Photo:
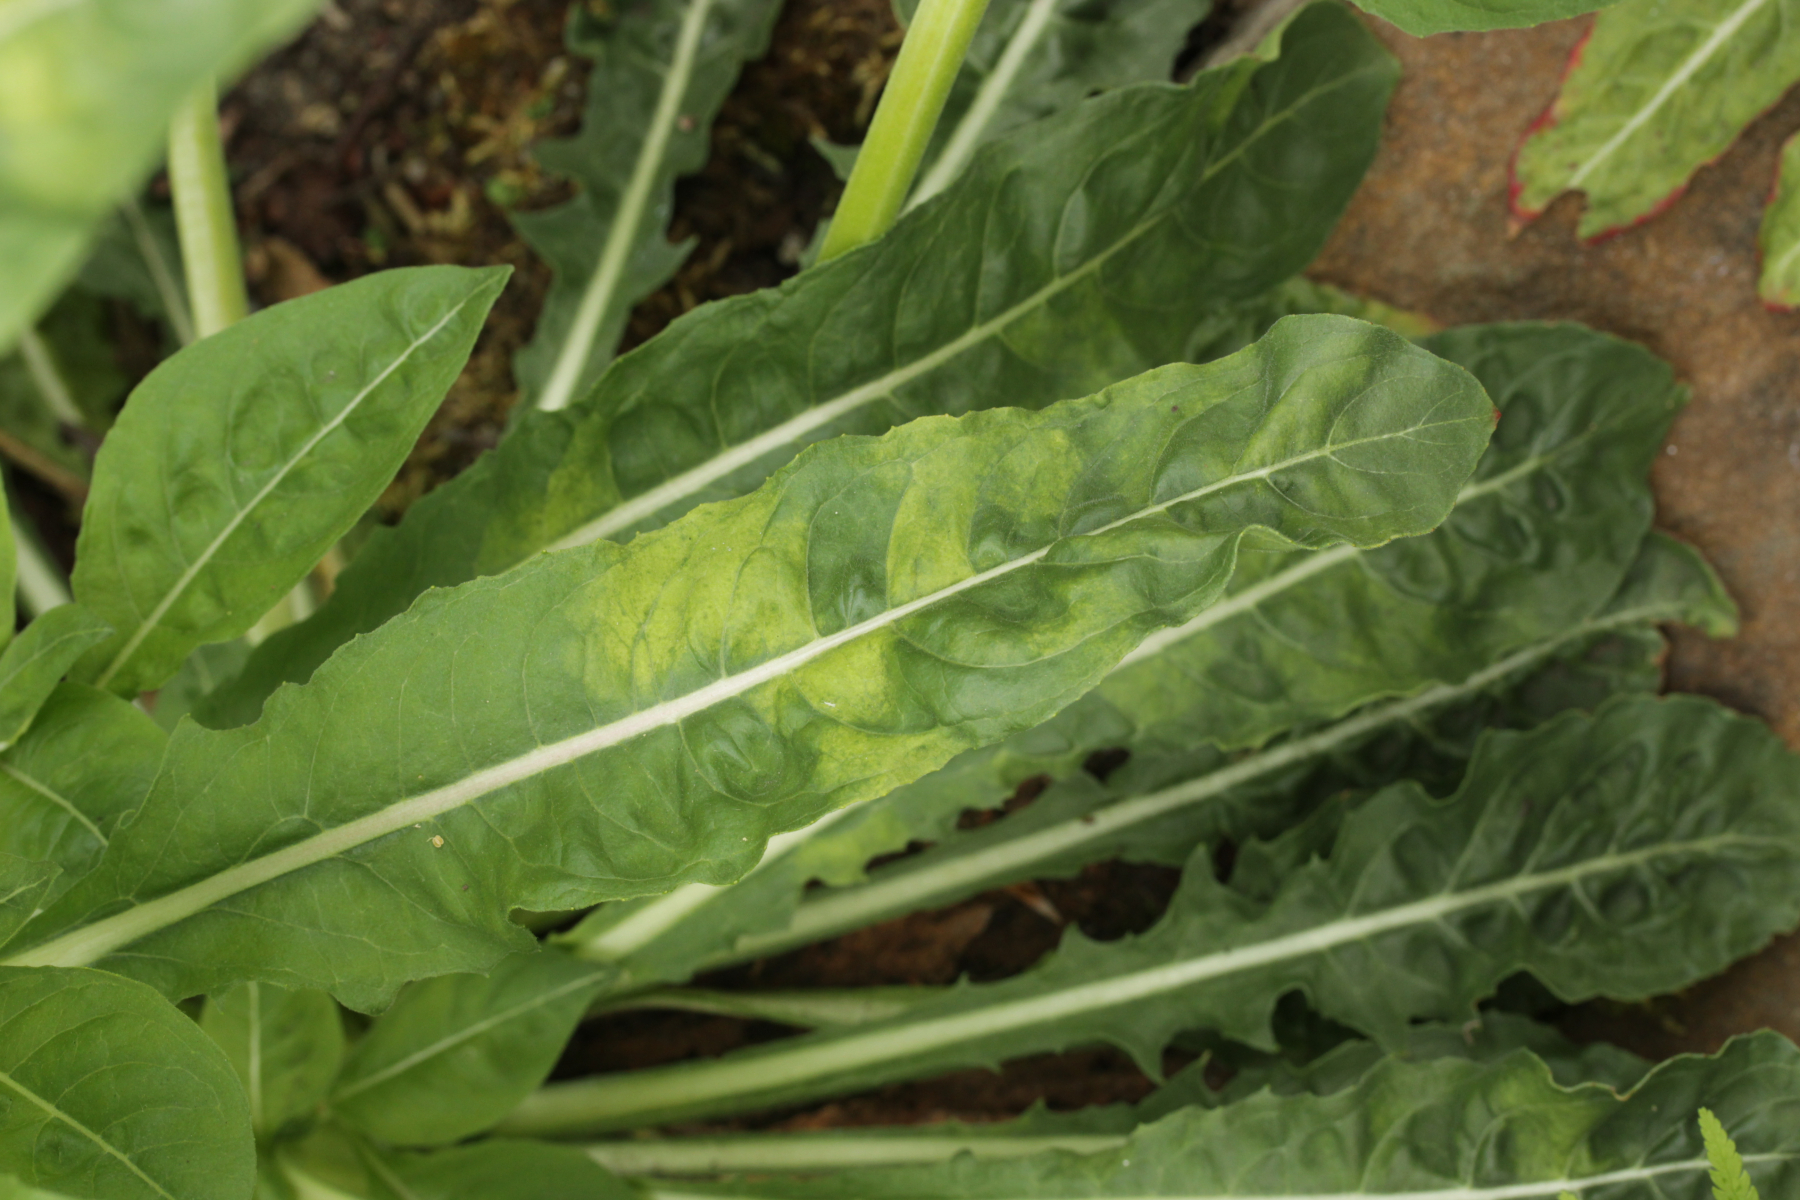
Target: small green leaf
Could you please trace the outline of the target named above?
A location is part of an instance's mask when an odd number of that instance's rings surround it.
[[[1524,218],[1536,217],[1561,191],[1585,191],[1588,203],[1579,224],[1580,237],[1593,238],[1615,232],[1651,215],[1675,198],[1696,170],[1721,154],[1751,120],[1773,105],[1800,76],[1800,4],[1787,0],[1629,0],[1597,15],[1550,110],[1528,135],[1513,161],[1514,208]]]
[[[244,1200],[254,1184],[255,1153],[244,1093],[224,1055],[193,1022],[148,987],[106,973],[84,970],[0,968],[0,1117],[0,1169],[28,1185],[88,1200]]]
[[[1737,1147],[1715,1114],[1709,1108],[1701,1107],[1698,1111],[1698,1122],[1701,1129],[1713,1187],[1714,1200],[1759,1200],[1757,1190],[1750,1180]]]
[[[1759,232],[1760,267],[1759,296],[1769,307],[1788,309],[1800,306],[1800,136],[1794,136],[1783,143],[1775,190],[1768,203]]]
[[[546,1077],[593,997],[617,972],[556,953],[535,952],[505,958],[485,976],[451,975],[410,985],[357,1044],[331,1089],[330,1104],[335,1113],[362,1134],[397,1145],[438,1145],[456,1141],[491,1127]]]
[[[312,1111],[323,1100],[344,1053],[345,1039],[337,1005],[324,991],[292,990],[251,982],[208,998],[200,1020],[201,1029],[223,1050],[245,1089],[253,1132],[262,1139]]]
[[[90,652],[78,668],[81,678],[128,696],[167,681],[195,646],[242,634],[298,582],[380,493],[455,379],[508,270],[433,267],[386,271],[263,311],[183,350],[157,367],[134,392],[96,459],[92,492],[86,505],[72,584],[77,598],[114,626],[114,636]]]
[[[73,604],[54,608],[33,620],[0,654],[0,752],[14,744],[23,735],[58,682],[83,653],[112,634],[113,626],[81,605]]]

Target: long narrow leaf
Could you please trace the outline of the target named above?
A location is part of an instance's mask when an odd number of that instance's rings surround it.
[[[414,507],[397,529],[377,531],[316,616],[260,646],[239,683],[196,715],[218,727],[250,721],[279,682],[304,680],[340,644],[398,614],[423,590],[506,569],[549,546],[619,538],[666,523],[698,504],[748,492],[808,444],[843,433],[875,433],[914,417],[1001,403],[1029,408],[1094,391],[1144,369],[1185,358],[1196,335],[1216,336],[1209,320],[1300,269],[1318,249],[1372,156],[1396,67],[1352,15],[1333,5],[1314,5],[1287,29],[1280,59],[1203,73],[1188,89],[1151,85],[1118,90],[990,147],[943,197],[905,217],[880,241],[803,274],[780,288],[705,306],[615,364],[581,403],[566,412],[530,414],[498,449]]]
[[[535,153],[545,168],[572,177],[581,187],[577,198],[553,209],[512,216],[524,239],[550,264],[555,274],[532,340],[516,357],[515,367],[524,392],[523,402],[557,411],[585,394],[612,356],[632,306],[670,278],[692,247],[667,242],[675,178],[700,168],[707,154],[712,118],[735,82],[740,65],[765,51],[778,0],[658,0],[613,11],[571,3],[567,41],[572,51],[594,60],[580,133],[541,146]]]
[[[381,1007],[403,980],[483,967],[530,943],[509,909],[552,910],[738,877],[756,862],[768,837],[920,776],[962,750],[1039,722],[1088,688],[1150,631],[1188,618],[1217,599],[1252,528],[1261,544],[1378,543],[1440,522],[1488,439],[1493,409],[1471,376],[1373,325],[1324,316],[1286,319],[1256,346],[1212,365],[1167,367],[1093,397],[1034,413],[1006,410],[915,422],[879,439],[841,439],[812,449],[754,495],[706,509],[625,549],[607,541],[426,598],[384,632],[353,642],[311,686],[285,690],[257,726],[217,733],[179,725],[152,795],[92,873],[29,930],[12,963],[52,965],[103,963],[185,996],[245,979],[328,988],[353,1007]]]
[[[385,272],[272,308],[180,352],[157,368],[135,391],[97,458],[72,581],[76,597],[116,630],[82,661],[82,678],[127,695],[164,683],[196,645],[241,635],[301,579],[379,494],[454,380],[509,270],[433,267]]]
[[[1274,1048],[1269,1019],[1280,996],[1299,988],[1323,1014],[1394,1045],[1416,1018],[1460,1019],[1504,977],[1528,969],[1566,1001],[1601,995],[1635,998],[1675,989],[1710,975],[1800,921],[1800,762],[1763,726],[1696,698],[1627,697],[1587,716],[1570,713],[1532,732],[1485,737],[1461,791],[1441,802],[1411,783],[1386,789],[1347,817],[1329,857],[1293,873],[1267,903],[1215,882],[1206,850],[1198,851],[1164,920],[1145,935],[1102,944],[1071,933],[1054,956],[1027,974],[999,984],[968,988],[889,1022],[802,1037],[706,1061],[551,1085],[535,1094],[501,1128],[503,1132],[568,1136],[788,1103],[1101,1039],[1127,1050],[1153,1075],[1170,1036],[1200,1026],[1253,1045]]]

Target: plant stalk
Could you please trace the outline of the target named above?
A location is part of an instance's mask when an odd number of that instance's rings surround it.
[[[34,618],[49,610],[73,602],[68,587],[61,574],[44,554],[31,530],[15,516],[11,516],[17,563],[16,583],[20,605],[28,615]]]
[[[1013,1158],[1059,1149],[1084,1155],[1124,1145],[1129,1139],[1126,1133],[1000,1135],[963,1132],[944,1134],[925,1127],[868,1132],[786,1133],[763,1132],[732,1136],[632,1139],[595,1143],[582,1147],[591,1158],[613,1173],[630,1176],[690,1176],[750,1172],[779,1174],[946,1162],[962,1154],[984,1159]]]
[[[922,0],[910,27],[841,200],[831,222],[818,258],[823,262],[883,235],[899,216],[972,37],[986,9],[987,0]]]
[[[216,86],[210,81],[197,89],[172,117],[169,135],[168,174],[180,240],[195,337],[206,337],[245,317],[248,305],[234,213],[218,124]]]

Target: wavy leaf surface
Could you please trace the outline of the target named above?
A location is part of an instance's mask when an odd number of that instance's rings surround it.
[[[1732,1040],[1715,1057],[1683,1056],[1662,1064],[1623,1097],[1602,1085],[1559,1088],[1542,1062],[1522,1051],[1495,1062],[1386,1060],[1348,1090],[1325,1096],[1261,1094],[1221,1108],[1181,1110],[1135,1133],[1125,1146],[1089,1155],[1056,1153],[1009,1161],[961,1160],[937,1167],[853,1172],[811,1180],[769,1180],[654,1188],[648,1194],[806,1200],[854,1196],[862,1200],[908,1197],[976,1198],[1217,1197],[1390,1197],[1396,1200],[1530,1200],[1569,1191],[1629,1200],[1711,1200],[1705,1150],[1694,1114],[1697,1106],[1711,1107],[1739,1141],[1750,1174],[1765,1195],[1783,1195],[1800,1181],[1800,1051],[1776,1033],[1764,1032]]]
[[[918,416],[999,403],[1031,408],[1094,391],[1141,370],[1185,358],[1197,332],[1217,336],[1210,319],[1294,273],[1317,251],[1373,154],[1395,64],[1345,10],[1319,4],[1297,16],[1274,63],[1242,62],[1200,75],[1189,88],[1154,85],[1120,89],[991,146],[940,199],[904,217],[886,237],[769,290],[703,307],[613,365],[581,404],[561,413],[530,413],[496,451],[413,507],[398,528],[377,531],[317,615],[260,645],[242,680],[196,715],[212,726],[247,722],[281,680],[302,681],[340,644],[399,613],[425,589],[504,570],[547,547],[621,538],[664,524],[697,504],[746,493],[808,444],[844,433],[875,433]]]
[[[570,50],[593,61],[581,129],[575,137],[543,143],[535,154],[546,169],[571,177],[580,187],[576,198],[553,209],[512,215],[518,231],[555,273],[532,340],[516,357],[515,368],[527,403],[557,411],[585,395],[612,357],[632,306],[671,278],[692,247],[667,242],[675,179],[704,165],[713,117],[735,82],[742,64],[763,54],[779,5],[776,0],[656,0],[618,10],[571,4],[567,40]]]
[[[229,75],[298,27],[315,5],[311,0],[15,0],[0,13],[0,78],[8,81],[0,100],[0,261],[7,264],[7,286],[0,290],[0,353],[7,349],[77,268],[93,226],[149,173],[162,146],[170,116],[195,87],[214,75]]]
[[[1633,0],[1600,13],[1574,56],[1558,97],[1521,144],[1513,165],[1513,207],[1522,218],[1533,218],[1564,190],[1583,190],[1588,201],[1578,228],[1582,238],[1603,237],[1653,215],[1677,196],[1695,171],[1723,153],[1750,121],[1774,104],[1800,76],[1800,8],[1786,0]]]
[[[998,873],[977,872],[953,890],[871,907],[825,890],[810,897],[810,915],[783,929],[803,889],[813,880],[841,886],[861,881],[865,862],[920,840],[946,843],[934,856],[950,858],[984,838],[1007,839],[999,827],[969,839],[951,828],[963,809],[997,807],[1027,778],[1080,779],[1082,765],[1095,751],[1125,749],[1138,760],[1121,769],[1111,795],[1126,796],[1219,765],[1216,752],[1255,747],[1278,733],[1340,717],[1378,699],[1479,678],[1512,650],[1559,640],[1604,606],[1635,559],[1651,513],[1646,472],[1683,397],[1667,366],[1639,347],[1572,325],[1514,324],[1453,331],[1426,344],[1472,371],[1502,411],[1495,437],[1445,525],[1427,536],[1366,552],[1246,556],[1226,601],[1140,647],[1093,692],[1045,725],[969,755],[817,832],[777,842],[758,874],[724,894],[693,887],[664,898],[606,906],[561,941],[579,954],[620,963],[638,982],[687,978],[699,965],[828,935],[896,914],[893,904],[929,905],[1028,876],[1048,863],[1028,858]],[[1730,622],[1712,585],[1696,582],[1700,602],[1690,605],[1688,579],[1703,580],[1705,567],[1672,563],[1650,601],[1667,620],[1679,613],[1712,629]],[[1105,801],[1090,792],[1072,821]],[[838,903],[849,906],[836,919],[814,923]],[[1452,686],[1438,708],[1467,695]],[[1192,840],[1171,844],[1178,862]]]
[[[0,1110],[0,1170],[31,1186],[85,1200],[243,1200],[254,1184],[254,1149],[243,1092],[224,1055],[190,1019],[146,986],[98,971],[0,968],[0,1093],[8,1102]]]
[[[195,646],[241,635],[297,583],[379,495],[454,381],[509,270],[432,267],[383,272],[266,310],[178,353],[155,369],[135,391],[96,459],[93,486],[84,513],[72,585],[76,598],[116,631],[82,660],[79,677],[127,695],[153,688],[169,678]]]
[[[1166,915],[1145,935],[1099,944],[1072,932],[1053,956],[1021,977],[969,988],[887,1022],[800,1037],[704,1061],[549,1085],[535,1094],[499,1128],[508,1134],[570,1136],[784,1104],[1098,1040],[1118,1045],[1154,1077],[1167,1039],[1183,1029],[1208,1028],[1251,1045],[1275,1049],[1269,1019],[1280,996],[1299,989],[1322,1014],[1393,1046],[1417,1018],[1461,1020],[1502,978],[1527,969],[1565,1001],[1604,995],[1630,999],[1672,990],[1709,976],[1800,920],[1800,819],[1790,800],[1800,786],[1800,762],[1765,727],[1697,698],[1624,697],[1591,715],[1567,714],[1529,733],[1485,736],[1459,793],[1440,802],[1411,782],[1386,789],[1346,816],[1329,857],[1292,873],[1267,903],[1214,881],[1207,848],[1198,850]]]
[[[1039,722],[1088,688],[1145,635],[1215,602],[1251,529],[1262,544],[1374,544],[1440,522],[1488,439],[1493,410],[1473,378],[1377,326],[1325,316],[1286,319],[1254,347],[1212,365],[1165,367],[1091,398],[1032,413],[1011,409],[914,422],[879,439],[840,439],[815,448],[757,492],[620,547],[608,541],[427,598],[381,634],[357,640],[310,686],[285,690],[257,726],[219,733],[179,725],[151,796],[96,869],[36,924],[34,946],[8,960],[24,965],[106,964],[184,996],[243,979],[328,988],[353,1007],[382,1007],[405,979],[484,967],[528,943],[509,909],[553,910],[737,877],[756,863],[767,837],[916,778],[964,749]]]

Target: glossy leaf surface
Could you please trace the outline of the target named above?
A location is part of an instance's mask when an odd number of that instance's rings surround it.
[[[20,964],[106,963],[183,996],[246,978],[330,989],[352,1007],[380,1007],[403,980],[485,967],[528,942],[508,910],[551,911],[740,876],[759,859],[765,839],[920,776],[960,751],[1037,723],[1087,690],[1150,631],[1185,620],[1217,599],[1252,528],[1260,545],[1376,544],[1440,522],[1486,444],[1494,410],[1472,377],[1374,325],[1323,316],[1287,318],[1254,347],[1210,365],[1164,367],[1090,398],[1032,413],[1011,409],[916,421],[879,439],[839,439],[813,448],[759,491],[620,546],[607,541],[429,597],[382,631],[354,642],[309,687],[285,689],[257,726],[219,733],[179,725],[152,795],[98,870],[41,919]]]
[[[315,990],[291,990],[254,982],[240,985],[208,998],[199,1022],[202,1029],[223,1050],[242,1084],[247,1098],[252,1129],[260,1139],[276,1133],[292,1121],[310,1113],[323,1100],[344,1052],[345,1038],[337,1004],[325,993]]]
[[[775,0],[656,0],[618,9],[571,5],[567,38],[570,50],[595,61],[587,81],[587,101],[578,135],[540,145],[535,155],[546,169],[571,177],[581,190],[574,200],[547,210],[512,215],[519,232],[555,273],[531,342],[514,359],[525,402],[557,410],[584,396],[612,357],[632,306],[672,277],[693,244],[673,245],[666,240],[676,177],[698,170],[709,151],[711,120],[735,82],[742,63],[762,55],[779,5]]]
[[[0,851],[57,865],[62,873],[55,886],[60,892],[94,865],[120,821],[146,797],[166,747],[166,737],[140,709],[118,698],[80,684],[64,683],[53,691],[25,736],[0,756]]]
[[[746,493],[808,444],[843,433],[876,433],[914,417],[1000,404],[1031,408],[1091,392],[1141,370],[1186,358],[1197,336],[1217,337],[1211,318],[1291,275],[1315,255],[1373,154],[1395,64],[1346,10],[1319,4],[1297,16],[1274,63],[1243,62],[1199,76],[1190,88],[1149,85],[1118,90],[991,146],[948,192],[903,218],[881,241],[806,272],[778,288],[705,306],[616,363],[581,404],[561,414],[528,414],[496,451],[413,507],[398,528],[378,530],[317,615],[259,646],[241,682],[196,716],[208,725],[247,722],[281,680],[302,681],[341,643],[402,611],[422,590],[504,570],[548,546],[627,536],[666,523],[697,504]]]
[[[1721,155],[1749,122],[1777,101],[1800,76],[1800,7],[1787,0],[1632,0],[1598,14],[1551,108],[1529,134],[1514,159],[1513,204],[1521,217],[1535,217],[1560,193],[1574,188],[1587,194],[1578,233],[1588,239],[1614,232],[1650,216],[1675,198],[1696,170]]]
[[[1421,1017],[1459,1021],[1506,976],[1527,969],[1565,1001],[1604,995],[1633,999],[1676,989],[1715,973],[1800,920],[1800,814],[1789,801],[1800,786],[1800,763],[1766,727],[1696,698],[1625,697],[1590,715],[1568,714],[1527,733],[1493,733],[1484,738],[1459,793],[1440,802],[1411,782],[1386,789],[1345,816],[1329,855],[1291,872],[1267,902],[1214,881],[1208,848],[1198,849],[1166,914],[1149,933],[1102,944],[1071,932],[1054,955],[1021,977],[956,993],[889,1022],[803,1036],[716,1059],[551,1085],[535,1094],[500,1128],[507,1133],[567,1136],[766,1107],[1103,1039],[1127,1051],[1153,1076],[1168,1038],[1183,1029],[1208,1028],[1245,1043],[1274,1050],[1269,1020],[1279,997],[1298,988],[1322,1014],[1392,1045]]]
[[[1518,1200],[1571,1190],[1625,1200],[1710,1200],[1711,1192],[1696,1106],[1712,1108],[1737,1139],[1751,1176],[1765,1195],[1782,1195],[1800,1183],[1800,1053],[1777,1033],[1765,1032],[1733,1040],[1715,1057],[1683,1056],[1662,1064],[1623,1098],[1600,1084],[1568,1089],[1557,1086],[1544,1064],[1523,1051],[1489,1064],[1447,1059],[1424,1063],[1386,1060],[1349,1090],[1323,1096],[1262,1094],[1216,1109],[1185,1108],[1139,1131],[1123,1147],[1085,1156],[1058,1153],[999,1163],[965,1159],[938,1167],[847,1173],[809,1181],[781,1180],[691,1186],[692,1195],[809,1200],[917,1197],[1065,1200],[1112,1197],[1455,1197],[1459,1200]]]
[[[98,971],[0,968],[0,1092],[9,1102],[0,1110],[0,1169],[29,1185],[89,1200],[241,1200],[250,1194],[254,1173],[254,1150],[243,1092],[223,1054],[190,1019],[146,986]]]
[[[208,77],[236,72],[261,51],[295,30],[315,6],[313,0],[11,0],[0,17],[0,171],[0,261],[7,264],[7,287],[0,291],[0,352],[10,348],[18,331],[35,318],[61,284],[76,271],[93,226],[150,171],[163,144],[167,124],[177,105]]]
[[[40,708],[66,672],[86,650],[111,635],[111,626],[79,604],[66,604],[41,614],[0,652],[0,752],[11,746],[25,733]]]
[[[299,581],[385,487],[455,378],[508,271],[431,267],[383,272],[265,310],[167,359],[137,387],[96,460],[92,491],[84,512],[72,585],[77,599],[113,626],[115,635],[89,653],[80,670],[86,680],[128,695],[167,681],[194,646],[242,634]]]

